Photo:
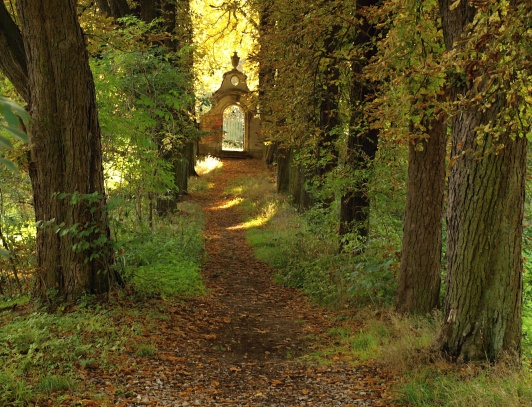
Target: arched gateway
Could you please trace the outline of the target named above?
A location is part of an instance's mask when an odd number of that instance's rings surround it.
[[[256,108],[250,104],[250,91],[246,82],[247,76],[237,68],[240,59],[235,52],[232,58],[233,69],[225,73],[220,88],[214,93],[210,99],[213,103],[211,110],[206,114],[202,116],[200,122],[202,130],[206,132],[199,142],[199,155],[205,155],[243,157],[247,156],[262,157],[264,146],[263,139],[259,136],[260,130],[260,120]]]

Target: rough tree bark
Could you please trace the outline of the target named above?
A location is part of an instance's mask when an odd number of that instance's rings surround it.
[[[403,226],[402,248],[397,296],[397,310],[413,314],[426,314],[438,307],[441,281],[442,222],[445,185],[446,166],[445,162],[446,152],[446,127],[444,121],[434,118],[427,127],[428,136],[427,140],[414,141],[409,144],[408,169],[405,215]],[[418,143],[422,146],[421,151],[417,147]]]
[[[445,307],[445,320],[438,339],[439,347],[445,355],[461,360],[486,360],[495,361],[504,351],[520,355],[521,342],[522,271],[523,267],[521,253],[527,142],[525,138],[514,138],[509,134],[503,134],[496,140],[490,135],[479,135],[477,129],[494,118],[506,102],[504,91],[500,89],[491,107],[470,105],[452,119],[452,145],[451,160],[456,160],[450,169],[448,202],[447,295]],[[447,49],[454,49],[475,15],[476,9],[463,2],[451,9],[452,0],[439,0],[445,41]],[[480,70],[470,72],[471,77],[451,83],[455,101],[462,95],[474,96],[478,90],[484,89],[489,78]]]
[[[73,300],[86,293],[101,293],[109,290],[110,280],[109,268],[113,262],[113,253],[109,245],[110,232],[105,207],[100,131],[98,122],[94,86],[83,35],[77,17],[75,0],[19,0],[18,4],[27,61],[29,82],[29,111],[31,119],[28,129],[31,142],[30,161],[30,174],[34,195],[34,205],[36,220],[42,223],[37,230],[37,279],[34,293],[39,297],[46,299],[51,289],[67,300]]]

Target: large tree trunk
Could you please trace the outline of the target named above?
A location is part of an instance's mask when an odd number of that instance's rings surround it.
[[[452,147],[451,160],[455,161],[450,170],[448,203],[447,294],[445,309],[445,319],[438,341],[440,349],[450,357],[465,360],[496,360],[502,352],[521,353],[522,261],[521,253],[527,142],[525,138],[512,139],[511,135],[502,133],[496,141],[490,135],[478,136],[478,128],[485,125],[496,116],[507,100],[503,91],[499,90],[491,107],[466,106],[452,120]],[[452,0],[439,0],[446,47],[453,50],[477,11],[463,2],[451,10]],[[455,100],[464,95],[471,97],[484,89],[488,79],[480,68],[460,87],[455,82],[453,90]]]
[[[495,360],[502,351],[520,352],[521,336],[522,275],[522,231],[527,143],[525,138],[512,140],[507,136],[498,141],[505,147],[497,153],[486,153],[485,149],[493,146],[493,141],[488,139],[483,147],[476,146],[475,128],[484,121],[478,112],[465,112],[453,122],[453,158],[470,148],[471,152],[458,159],[451,169],[449,181],[448,214],[448,238],[447,259],[448,267],[445,321],[440,336],[440,348],[448,355],[465,360]]]
[[[445,161],[446,153],[446,127],[442,120],[433,119],[429,127],[429,139],[409,144],[409,159],[405,214],[403,226],[402,249],[398,288],[397,307],[399,311],[414,314],[426,314],[438,307],[441,281],[440,274],[441,270],[442,224],[446,169]],[[418,149],[419,144],[423,149]]]
[[[113,262],[113,254],[109,244],[110,233],[105,207],[100,131],[98,121],[94,86],[83,35],[77,19],[75,0],[19,0],[19,9],[28,67],[30,98],[29,109],[31,120],[28,128],[31,142],[30,163],[30,173],[34,194],[34,204],[36,219],[40,224],[37,230],[37,278],[35,293],[38,297],[46,298],[50,291],[55,291],[67,300],[73,300],[86,293],[102,293],[109,289],[110,281],[109,268]]]

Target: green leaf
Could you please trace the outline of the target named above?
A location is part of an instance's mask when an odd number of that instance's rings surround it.
[[[2,147],[8,149],[13,149],[13,146],[10,140],[0,135],[0,147]],[[0,126],[0,128],[5,128],[4,126]]]
[[[9,170],[13,172],[18,172],[18,170],[15,164],[11,161],[4,158],[0,157],[0,164],[2,164]]]
[[[29,120],[29,116],[25,109],[20,106],[16,103],[4,97],[0,96],[0,112],[4,115],[6,114],[6,110],[9,110],[17,115],[22,119],[25,124],[27,124]],[[15,124],[18,125],[18,118]]]
[[[0,125],[0,128],[4,129],[10,133],[15,137],[20,140],[26,143],[29,143],[29,138],[27,134],[21,130],[15,127],[12,127]]]
[[[10,256],[10,252],[0,247],[0,257],[3,257],[8,258]]]

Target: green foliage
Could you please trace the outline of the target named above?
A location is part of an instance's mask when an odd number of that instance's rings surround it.
[[[134,201],[137,218],[142,223],[155,200],[178,194],[176,161],[182,152],[184,145],[197,139],[200,135],[189,113],[194,102],[192,91],[192,79],[187,62],[190,50],[184,48],[176,53],[163,46],[158,45],[157,41],[170,39],[161,28],[161,22],[157,20],[147,23],[132,17],[126,17],[111,35],[115,47],[102,46],[94,52],[95,56],[92,62],[92,68],[95,78],[100,121],[103,138],[104,166],[106,174],[106,187],[111,196]]]
[[[31,188],[29,178],[26,173],[19,171],[14,172],[0,165],[0,177],[3,182],[0,188],[0,294],[8,296],[28,292],[32,283],[31,274],[34,267],[34,246],[35,240],[34,213],[31,198]]]
[[[12,137],[26,143],[30,142],[27,135],[20,127],[22,122],[24,125],[28,125],[29,116],[23,108],[14,102],[0,95],[0,149],[13,149]],[[1,156],[0,157],[0,164],[2,164],[11,170],[16,172],[16,166],[9,160]]]
[[[384,222],[387,218],[385,214],[375,213],[375,222],[385,223],[384,227],[375,227],[375,233],[368,243],[365,254],[354,256],[352,252],[338,254],[338,241],[336,233],[337,204],[326,207],[317,205],[301,215],[274,192],[273,183],[265,177],[246,177],[228,188],[227,192],[244,199],[240,203],[249,216],[247,237],[257,256],[278,270],[277,279],[283,284],[301,289],[319,303],[339,306],[353,301],[362,306],[365,303],[389,303],[393,301],[395,291],[394,271],[397,267],[397,244],[399,233],[396,229],[390,230],[389,225]],[[393,228],[400,228],[400,222],[395,221]],[[383,210],[390,207],[390,202],[383,205]]]
[[[523,285],[523,353],[528,357],[532,357],[532,181],[527,177],[524,217],[523,244],[523,260],[524,264]],[[527,168],[530,169],[530,161]]]

